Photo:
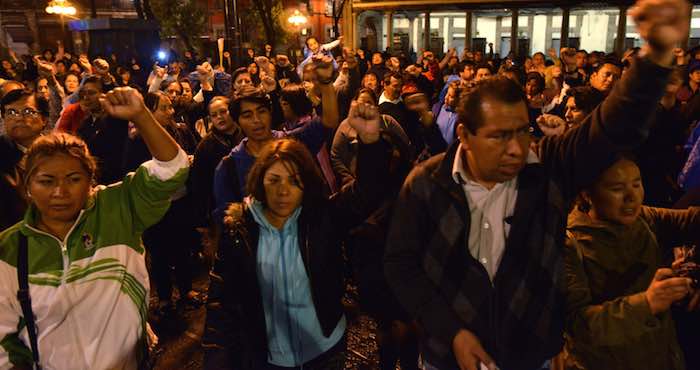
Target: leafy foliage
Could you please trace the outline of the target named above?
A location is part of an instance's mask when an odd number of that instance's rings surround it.
[[[246,32],[247,39],[254,44],[259,45],[266,43],[273,45],[283,44],[288,37],[287,32],[284,26],[286,21],[284,18],[284,8],[281,0],[251,0],[249,10],[241,12],[242,29]]]
[[[166,36],[175,36],[186,50],[191,50],[200,51],[201,47],[201,41],[199,36],[207,33],[207,22],[205,10],[200,6],[196,0],[150,0],[150,6],[160,25],[162,33]]]

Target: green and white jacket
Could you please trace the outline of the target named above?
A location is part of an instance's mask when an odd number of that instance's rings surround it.
[[[187,155],[181,150],[176,158],[167,162],[152,160],[141,165],[135,173],[128,174],[122,182],[109,186],[99,186],[91,196],[64,240],[60,240],[34,227],[37,214],[33,207],[27,211],[24,220],[0,233],[0,370],[21,366],[31,367],[32,361],[28,335],[17,295],[18,285],[16,266],[20,233],[28,237],[30,294],[38,332],[38,345],[42,368],[48,370],[111,369],[136,369],[143,353],[149,291],[149,280],[141,238],[142,231],[162,219],[169,206],[171,195],[184,185],[188,171]]]

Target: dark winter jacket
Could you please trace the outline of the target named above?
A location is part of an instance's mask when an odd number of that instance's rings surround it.
[[[256,268],[259,228],[247,207],[240,203],[234,203],[227,209],[225,229],[221,239],[212,276],[204,341],[205,349],[205,369],[261,369],[266,364],[268,348],[260,285],[257,279]],[[374,144],[362,145],[359,152],[358,180],[314,209],[303,209],[298,221],[299,241],[303,262],[308,274],[314,304],[324,336],[330,336],[343,313],[341,299],[344,292],[343,271],[340,242],[342,236],[352,225],[367,217],[367,210],[380,201],[390,181],[387,176],[392,150],[384,140]]]
[[[416,167],[408,177],[397,202],[388,239],[385,267],[388,280],[402,305],[421,325],[425,333],[424,360],[442,370],[458,369],[452,349],[452,341],[460,329],[467,329],[477,336],[498,367],[510,370],[539,369],[543,362],[557,354],[562,347],[564,322],[563,279],[563,249],[567,214],[574,197],[613,163],[619,151],[636,147],[645,139],[649,124],[665,86],[670,70],[639,59],[617,85],[610,96],[578,127],[561,136],[543,138],[538,149],[540,162],[527,164],[518,176],[518,194],[513,216],[503,221],[511,226],[500,265],[492,283],[486,270],[469,252],[467,246],[470,228],[469,207],[462,187],[454,181],[451,173],[458,146],[454,145],[446,154],[436,156]]]

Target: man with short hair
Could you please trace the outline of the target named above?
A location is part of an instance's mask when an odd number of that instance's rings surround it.
[[[534,370],[561,351],[566,312],[563,292],[564,240],[568,209],[577,194],[614,162],[616,153],[641,145],[671,70],[673,47],[688,35],[690,7],[685,0],[640,0],[631,12],[647,44],[644,58],[637,59],[628,73],[603,103],[577,127],[560,136],[549,136],[542,139],[536,152],[531,151],[527,99],[520,86],[504,77],[495,77],[481,82],[460,103],[458,133],[460,144],[414,168],[405,183],[394,209],[385,258],[385,274],[398,300],[424,331],[423,357],[428,370],[474,370],[481,369]],[[653,320],[643,299],[638,311]]]
[[[0,210],[0,229],[4,229],[18,222],[22,217],[26,208],[26,204],[22,195],[18,193],[19,167],[20,160],[31,145],[41,134],[47,124],[49,113],[48,103],[42,99],[37,99],[36,95],[21,89],[15,89],[5,94],[0,102],[0,109],[4,122],[6,133],[0,136]]]
[[[476,66],[476,73],[474,78],[474,82],[478,82],[484,79],[490,78],[493,74],[493,72],[490,66],[486,64],[481,64]]]
[[[257,88],[246,86],[234,97],[229,106],[229,113],[234,122],[240,127],[246,137],[233,149],[229,155],[223,158],[217,167],[214,179],[214,193],[216,208],[214,212],[216,219],[220,220],[224,210],[230,202],[240,202],[248,194],[245,188],[247,175],[255,160],[264,146],[272,140],[287,137],[295,138],[305,144],[311,153],[315,155],[319,150],[331,131],[336,128],[339,122],[337,94],[333,85],[333,67],[331,57],[318,57],[314,59],[314,89],[319,89],[321,102],[323,107],[321,117],[316,117],[304,125],[291,130],[283,131],[272,130],[272,103],[269,97]]]
[[[591,74],[589,82],[590,86],[606,95],[610,93],[614,86],[620,78],[621,74],[621,68],[618,63],[611,60],[605,60],[596,67]]]
[[[475,68],[475,64],[473,62],[469,61],[465,61],[462,65],[460,76],[462,82],[465,86],[469,84],[474,78],[476,74]]]

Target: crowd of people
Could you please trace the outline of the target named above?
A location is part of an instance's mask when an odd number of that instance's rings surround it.
[[[343,46],[343,38],[324,44],[309,36],[299,59],[266,45],[260,54],[250,48],[239,62],[227,51],[221,64],[188,52],[148,71],[133,57],[72,55],[62,48],[31,57],[3,59],[0,75],[0,301],[0,369],[148,369],[159,331],[148,319],[179,320],[180,308],[206,305],[206,327],[202,342],[205,369],[345,369],[348,318],[342,300],[349,280],[358,288],[360,308],[375,320],[380,369],[476,370],[607,369],[683,370],[700,368],[698,342],[700,291],[695,245],[700,236],[700,173],[700,48],[678,49],[687,39],[691,6],[684,0],[640,0],[629,10],[646,45],[616,55],[567,47],[527,56],[500,56],[492,52],[449,49],[441,58],[429,49],[417,54],[372,52]],[[209,269],[209,291],[197,291],[192,284],[197,262]],[[158,303],[149,316],[150,284],[157,291]]]

